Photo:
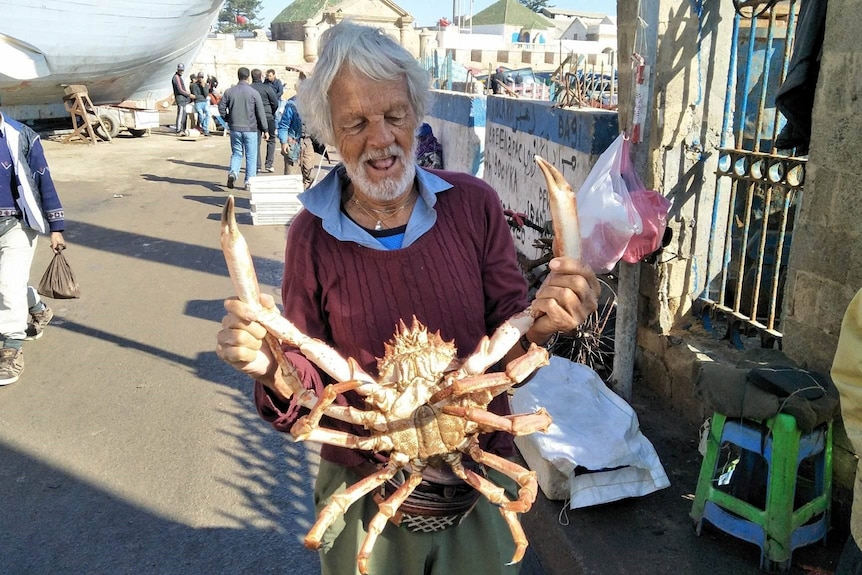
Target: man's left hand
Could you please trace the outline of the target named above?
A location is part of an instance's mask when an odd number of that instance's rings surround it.
[[[56,253],[62,250],[66,247],[64,239],[62,232],[58,232],[54,231],[56,232],[51,232],[50,237],[51,247],[52,251]]]
[[[537,292],[531,307],[537,313],[537,317],[527,336],[528,340],[541,344],[545,342],[556,332],[570,332],[583,323],[598,308],[598,297],[601,287],[595,274],[587,264],[568,257],[556,257],[548,264],[550,272]]]

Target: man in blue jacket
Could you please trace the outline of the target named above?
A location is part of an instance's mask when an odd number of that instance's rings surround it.
[[[224,95],[219,104],[220,115],[226,120],[229,126],[232,153],[226,187],[233,189],[238,175],[244,153],[246,161],[246,176],[244,189],[248,188],[249,180],[257,174],[258,133],[263,133],[263,138],[268,139],[268,124],[261,95],[249,84],[250,72],[247,67],[240,67],[237,72],[238,83],[225,91]]]
[[[50,234],[51,249],[56,253],[64,248],[64,212],[51,176],[39,136],[30,128],[0,113],[0,225],[0,336],[2,343],[0,350],[0,386],[17,382],[23,370],[23,340],[38,337],[42,326],[36,331],[27,326],[31,316],[28,302],[28,281],[38,234]],[[47,323],[53,313],[42,304],[44,311],[32,314],[36,324]]]
[[[293,175],[302,173],[305,188],[309,188],[311,168],[302,163],[302,147],[305,143],[303,136],[303,124],[295,104],[295,100],[291,99],[287,101],[277,128],[277,135],[281,145],[281,153],[284,159],[284,175]]]

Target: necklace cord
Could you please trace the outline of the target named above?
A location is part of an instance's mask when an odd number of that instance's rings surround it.
[[[374,229],[377,231],[384,229],[384,223],[386,223],[386,227],[390,227],[386,222],[398,214],[401,210],[405,208],[411,200],[413,195],[411,190],[404,201],[397,207],[380,210],[366,206],[354,195],[351,196],[351,201],[362,211],[376,221]]]

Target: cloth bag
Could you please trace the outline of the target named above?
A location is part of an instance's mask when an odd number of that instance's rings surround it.
[[[42,277],[39,283],[37,291],[40,295],[55,299],[72,299],[80,297],[79,285],[68,262],[62,252],[62,248],[57,250]]]
[[[547,432],[515,437],[515,442],[531,469],[537,472],[540,487],[549,499],[568,499],[570,510],[643,495],[668,487],[670,483],[653,445],[640,431],[637,415],[627,402],[607,387],[595,371],[588,367],[557,356],[551,356],[549,365],[538,369],[528,384],[516,389],[512,398],[512,408],[515,413],[531,413],[543,406],[554,420]]]

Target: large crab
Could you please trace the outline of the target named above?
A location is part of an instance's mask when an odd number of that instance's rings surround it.
[[[490,337],[484,337],[471,355],[459,361],[455,346],[429,330],[414,317],[410,326],[401,321],[378,363],[378,378],[367,373],[351,358],[346,359],[322,341],[304,335],[274,308],[263,308],[259,302],[259,288],[248,247],[235,222],[233,199],[230,195],[222,212],[221,243],[238,298],[256,309],[258,321],[268,330],[266,338],[299,404],[311,410],[291,427],[293,438],[388,454],[387,464],[331,498],[304,539],[308,548],[319,548],[325,531],[354,503],[404,470],[408,477],[394,492],[378,504],[379,510],[371,522],[356,560],[360,573],[367,574],[367,563],[377,538],[389,521],[397,521],[398,509],[422,481],[425,467],[446,468],[496,505],[507,523],[516,546],[512,563],[522,560],[528,543],[516,514],[529,511],[537,495],[536,473],[479,448],[478,434],[501,430],[519,436],[547,429],[552,420],[543,408],[532,414],[500,416],[486,410],[493,397],[524,381],[536,369],[548,363],[548,351],[533,344],[526,354],[510,362],[502,373],[483,373],[505,356],[535,321],[529,308],[504,322]],[[536,156],[548,183],[558,251],[577,257],[577,220],[572,191],[553,166]],[[327,386],[321,398],[301,386],[295,370],[281,351],[282,342],[295,347],[338,383]],[[462,464],[462,454],[513,479],[519,486],[518,499],[508,500],[503,489]],[[323,415],[367,428],[371,435],[360,436],[319,426]],[[338,395],[352,390],[364,397],[368,410],[333,404]]]

